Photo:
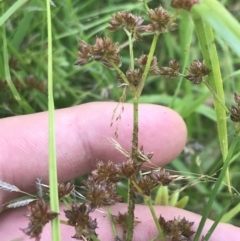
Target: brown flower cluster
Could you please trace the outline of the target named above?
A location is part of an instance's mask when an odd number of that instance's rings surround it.
[[[54,219],[58,214],[59,213],[49,211],[49,207],[48,205],[43,198],[37,198],[39,199],[33,202],[28,205],[28,212],[26,216],[29,220],[30,221],[27,228],[23,229],[20,229],[27,235],[31,237],[29,238],[35,238],[36,241],[39,241],[41,237],[41,234],[45,225],[50,221]]]
[[[155,170],[151,171],[149,175],[145,175],[138,180],[136,182],[137,186],[140,188],[143,195],[150,196],[151,192],[151,190],[155,187],[159,185],[163,185],[164,186],[169,185],[172,181],[173,183],[174,179],[165,169],[161,168],[160,170]],[[135,188],[134,188],[137,193],[139,191]]]
[[[116,203],[117,202],[121,201],[121,197],[117,195],[116,188],[116,183],[112,183],[108,181],[98,179],[95,172],[95,175],[89,175],[88,179],[84,183],[85,188],[86,186],[87,191],[86,200],[91,204],[89,204],[92,210],[93,210],[99,207],[112,205]]]
[[[58,184],[58,192],[59,198],[60,200],[64,198],[65,197],[69,196],[75,189],[75,187],[73,181],[67,183],[65,183],[67,184],[63,183]]]
[[[177,26],[176,23],[172,22],[171,21],[171,15],[164,9],[160,6],[160,7],[154,9],[150,9],[148,14],[151,22],[152,23],[148,25],[148,31],[150,32],[154,32],[158,34],[161,33],[165,33],[172,30],[175,30]]]
[[[124,29],[129,32],[133,34],[133,38],[136,40],[141,40],[141,33],[143,33],[147,31],[147,26],[142,25],[142,24],[144,20],[143,18],[135,15],[129,12],[125,11],[123,12],[117,12],[116,14],[112,15],[112,17],[109,23],[109,25],[107,29],[110,31],[115,31],[119,29]]]
[[[153,56],[150,67],[149,72],[150,75],[156,75],[156,76],[160,74],[160,71],[158,66],[157,57],[155,56]],[[136,63],[143,69],[144,69],[147,63],[148,57],[148,56],[144,54],[143,53],[140,57],[135,59]]]
[[[186,241],[190,240],[190,238],[195,232],[190,228],[193,226],[194,222],[190,222],[188,221],[184,218],[180,219],[176,219],[167,221],[160,215],[159,219],[159,223],[162,228],[164,233],[167,237],[171,238],[172,241]]]
[[[240,122],[240,94],[239,94],[235,92],[234,95],[234,100],[237,105],[237,106],[232,105],[229,109],[230,113],[230,119],[234,122]]]
[[[202,78],[207,75],[211,72],[206,66],[204,62],[200,62],[199,60],[193,60],[195,61],[191,64],[190,68],[187,69],[189,73],[184,77],[189,80],[195,84],[198,84],[202,82]]]
[[[179,76],[179,63],[175,60],[170,60],[169,63],[169,67],[160,67],[160,75],[161,75],[167,78],[173,78]]]
[[[15,78],[11,80],[18,91],[24,91],[25,89],[29,90],[34,89],[36,89],[41,92],[45,92],[46,86],[46,82],[40,81],[36,79],[33,75],[29,75],[21,80]],[[1,80],[0,78],[0,91],[2,92],[6,92],[4,91],[8,90],[8,85],[6,80]]]
[[[80,205],[73,204],[71,207],[71,210],[64,210],[66,218],[68,219],[68,224],[75,227],[75,230],[76,234],[71,238],[74,238],[80,240],[85,240],[92,241],[91,235],[97,236],[95,230],[97,227],[97,223],[96,219],[93,220],[89,215],[92,210],[84,203]]]
[[[171,5],[174,8],[181,9],[179,8],[184,9],[186,9],[184,10],[191,11],[189,10],[193,7],[192,6],[200,2],[200,0],[172,0]]]
[[[77,54],[79,58],[74,65],[78,65],[82,66],[93,60],[102,62],[105,66],[111,69],[113,68],[112,64],[110,63],[112,62],[119,67],[121,66],[122,62],[120,57],[118,54],[120,50],[118,43],[112,43],[110,38],[108,37],[104,38],[99,38],[97,37],[94,45],[90,45],[82,41],[79,42],[80,52],[79,50]]]
[[[122,230],[127,230],[128,226],[128,213],[120,213],[119,211],[118,215],[113,215],[113,219],[114,223],[122,227],[124,229]],[[134,221],[134,226],[135,226],[139,223],[141,222],[136,219]]]
[[[136,86],[134,87],[138,86],[142,79],[143,71],[140,69],[133,69],[135,70],[128,69],[126,73],[126,77],[131,85]]]

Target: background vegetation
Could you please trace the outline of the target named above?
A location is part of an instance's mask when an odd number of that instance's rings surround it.
[[[73,65],[77,59],[78,43],[80,39],[93,44],[96,36],[111,36],[116,41],[122,43],[126,42],[126,36],[120,31],[113,35],[105,29],[112,13],[125,10],[140,14],[144,12],[143,4],[134,1],[112,0],[90,0],[86,1],[74,0],[66,0],[64,1],[52,1],[53,53],[54,93],[55,105],[57,109],[94,101],[118,101],[122,92],[114,73],[100,64],[94,62],[82,67]],[[211,95],[208,89],[203,85],[192,85],[188,80],[183,80],[179,86],[180,79],[166,79],[158,77],[150,77],[147,82],[140,102],[158,104],[169,106],[178,112],[185,120],[188,130],[188,145],[182,154],[167,167],[192,177],[189,181],[182,182],[179,188],[187,185],[191,186],[182,191],[180,196],[189,196],[187,209],[201,214],[201,211],[207,202],[214,182],[222,165],[222,161],[217,134],[216,119]],[[48,101],[46,88],[47,72],[47,38],[46,7],[44,1],[37,0],[25,1],[18,1],[25,3],[14,12],[0,28],[1,39],[0,52],[0,118],[43,111],[47,110]],[[185,62],[188,67],[194,59],[202,60],[201,52],[191,20],[187,12],[180,15],[178,22],[178,29],[165,35],[161,35],[156,52],[160,66],[167,66],[170,59],[177,59],[182,67]],[[217,34],[216,41],[223,79],[227,107],[234,103],[233,98],[233,92],[240,92],[239,73],[240,59]],[[218,215],[231,197],[226,187],[223,186],[214,203],[211,215],[213,219]],[[232,186],[240,193],[239,181],[240,175],[239,148],[238,146],[230,168]],[[240,197],[236,195],[229,210],[235,208],[233,216],[230,211],[223,221],[229,221],[236,225],[240,225],[239,203]],[[228,0],[221,0],[227,9],[239,20],[240,16],[240,1]],[[145,35],[144,40],[135,44],[135,57],[148,50],[152,39]],[[150,7],[161,5],[171,12],[175,11],[169,6],[170,1],[161,0],[149,2]],[[9,0],[7,1],[0,1],[1,13],[5,13],[16,1]],[[229,140],[233,139],[234,131],[233,124],[229,120],[228,125]],[[190,42],[190,54],[186,55],[185,49]],[[5,81],[9,68],[11,78],[9,82]],[[123,58],[123,63],[127,69],[128,58]],[[131,96],[128,96],[127,101],[131,101]],[[9,63],[5,62],[9,55]],[[120,55],[124,56],[124,50]],[[181,70],[185,73],[185,67]]]

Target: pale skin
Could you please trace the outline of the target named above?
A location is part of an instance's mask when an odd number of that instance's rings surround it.
[[[91,171],[98,160],[119,162],[125,159],[109,142],[106,137],[114,137],[115,126],[110,127],[112,113],[117,103],[92,103],[56,111],[56,138],[59,181],[66,182]],[[48,178],[48,132],[47,113],[36,114],[7,118],[0,120],[0,180],[13,184],[25,191],[31,192],[35,191],[35,178],[41,178],[45,184]],[[163,166],[175,158],[181,151],[185,145],[187,133],[184,122],[178,114],[167,108],[154,105],[141,105],[139,120],[139,144],[143,145],[145,152],[155,152],[152,161],[154,166]],[[26,228],[28,222],[24,214],[26,214],[26,207],[4,211],[0,214],[0,233],[1,241],[9,241],[19,237],[21,241],[30,239],[18,228]],[[147,241],[157,235],[148,207],[139,204],[136,208],[135,215],[141,223],[135,228],[133,241]],[[132,106],[125,103],[125,109],[120,122],[117,141],[127,150],[131,150],[132,124]],[[165,207],[155,206],[157,215],[163,215],[167,220],[176,217],[183,217],[195,223],[193,228],[196,229],[201,217],[193,213],[172,207]],[[238,241],[240,236],[240,228],[227,224],[219,224],[210,241]],[[94,215],[98,220],[98,229],[96,230],[99,235],[100,240],[114,240],[109,222],[104,213],[97,211]],[[74,240],[69,237],[74,235],[73,227],[62,225],[61,230],[62,240]],[[0,190],[0,213],[3,204],[15,197],[16,194]],[[117,215],[118,211],[125,212],[126,208],[125,204],[117,204],[112,207],[112,213]],[[46,225],[42,237],[43,241],[51,240],[50,231],[50,225]],[[205,226],[203,235],[207,232],[213,221],[208,220]],[[63,214],[60,218],[65,219]]]

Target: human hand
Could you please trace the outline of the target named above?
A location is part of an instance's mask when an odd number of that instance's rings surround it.
[[[111,115],[117,103],[91,103],[56,111],[56,140],[59,183],[69,181],[94,169],[97,160],[119,162],[125,158],[109,143],[106,137],[114,137],[115,127],[110,127]],[[47,112],[30,115],[7,118],[0,121],[0,180],[10,183],[27,192],[34,192],[36,178],[41,178],[43,183],[47,183],[48,177],[48,127]],[[180,116],[168,108],[154,105],[140,105],[139,112],[139,144],[143,145],[145,152],[155,152],[151,161],[158,166],[163,166],[176,157],[183,149],[186,139],[186,127]],[[27,228],[28,222],[26,216],[26,207],[3,211],[0,215],[0,233],[1,241],[19,240],[30,240],[19,228]],[[137,205],[135,214],[140,222],[135,228],[133,240],[142,241],[147,241],[157,235],[157,231],[148,207],[143,205]],[[130,150],[132,135],[132,106],[125,103],[125,109],[119,124],[118,141],[124,149]],[[197,228],[201,217],[193,213],[173,207],[165,207],[155,206],[156,214],[161,215],[167,220],[179,217],[184,217],[194,223],[193,229]],[[238,241],[240,236],[240,229],[228,224],[219,224],[210,240],[215,241]],[[94,212],[92,216],[97,218],[99,228],[95,230],[99,235],[100,240],[114,240],[110,224],[106,216],[101,212]],[[71,240],[70,236],[74,236],[74,228],[63,224],[61,228],[62,240]],[[16,193],[11,193],[0,190],[0,213],[3,204],[16,197]],[[50,231],[50,224],[46,224],[42,236],[42,241],[51,240]],[[112,207],[112,214],[126,211],[126,204],[117,204]],[[203,231],[204,236],[213,222],[208,220]]]

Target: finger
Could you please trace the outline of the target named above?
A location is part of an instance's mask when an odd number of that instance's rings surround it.
[[[0,222],[0,226],[1,240],[5,241],[18,239],[19,237],[21,241],[30,240],[19,228],[26,228],[28,224],[27,218],[23,217],[26,209],[21,208],[19,209],[5,212],[1,215]],[[135,227],[134,232],[133,241],[143,241],[150,240],[157,236],[157,231],[149,209],[147,206],[141,205],[136,205],[135,216],[140,223]],[[194,222],[192,229],[196,231],[200,222],[201,216],[184,210],[173,207],[165,207],[155,206],[155,211],[157,216],[162,215],[167,221],[176,218],[181,218],[185,217],[189,222]],[[107,214],[107,210],[97,210],[92,217],[97,219],[98,227],[96,231],[100,240],[114,240],[112,229]],[[239,239],[240,228],[227,224],[220,223],[215,230],[209,241],[235,241]],[[61,235],[63,241],[70,240],[70,236],[74,236],[75,232],[74,228],[66,225],[61,225]],[[117,215],[120,212],[125,213],[127,209],[125,204],[118,204],[112,207],[111,207],[113,215]],[[47,224],[42,234],[42,240],[51,240],[50,224]],[[206,235],[206,234],[213,223],[214,222],[208,219],[203,230],[202,235]],[[119,227],[118,232],[121,239],[122,232]],[[67,220],[63,215],[60,219]]]
[[[111,128],[110,125],[113,111],[117,104],[115,103],[92,103],[56,111],[56,143],[59,181],[65,181],[75,178],[89,172],[94,168],[97,161],[101,160],[106,161],[111,160],[115,162],[121,161],[125,158],[112,146],[107,138],[115,138],[114,133],[116,129],[116,120]],[[45,184],[48,178],[48,125],[47,112],[37,114],[7,118],[0,121],[0,180],[4,181],[17,186],[22,190],[32,192],[35,188],[35,182],[36,178],[41,178]],[[186,128],[184,123],[180,116],[175,112],[168,108],[155,105],[141,105],[139,108],[139,146],[143,145],[145,152],[155,152],[152,160],[156,165],[163,166],[179,154],[184,146],[186,139]],[[125,150],[131,150],[132,128],[132,105],[124,104],[124,111],[121,115],[118,128],[118,141]],[[0,205],[13,197],[8,193],[0,191]]]

